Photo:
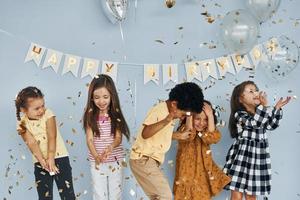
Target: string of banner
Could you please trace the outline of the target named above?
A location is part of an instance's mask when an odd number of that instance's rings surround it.
[[[43,68],[51,67],[57,74],[61,65],[62,67],[62,75],[70,72],[76,77],[83,78],[87,76],[94,77],[100,72],[111,76],[115,82],[117,79],[118,65],[140,65],[144,66],[144,84],[152,81],[158,85],[159,85],[160,72],[159,67],[162,66],[162,73],[163,85],[171,81],[177,84],[178,80],[178,64],[139,64],[121,63],[113,61],[102,61],[101,70],[100,69],[100,60],[78,56],[77,55],[67,54],[53,49],[47,48],[41,45],[35,43],[31,43],[24,62],[34,61],[37,66]],[[184,63],[187,81],[191,81],[195,79],[203,83],[209,77],[216,79],[220,77],[224,77],[226,73],[236,75],[244,68],[256,69],[262,61],[266,60],[269,53],[273,54],[278,50],[279,46],[276,38],[273,38],[268,41],[261,44],[256,45],[248,54],[242,55],[235,54],[223,56],[217,58],[188,62]],[[80,66],[81,68],[81,72],[79,72]]]

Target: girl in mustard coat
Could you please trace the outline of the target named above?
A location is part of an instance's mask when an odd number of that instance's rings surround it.
[[[193,134],[189,136],[189,139],[185,140],[178,138],[178,150],[176,160],[176,174],[173,187],[175,200],[211,200],[213,196],[214,196],[221,192],[224,186],[228,184],[231,180],[217,165],[213,160],[210,148],[210,144],[215,144],[220,140],[221,134],[215,127],[216,118],[210,102],[205,101],[203,111],[199,114],[194,114],[179,130],[193,129]]]

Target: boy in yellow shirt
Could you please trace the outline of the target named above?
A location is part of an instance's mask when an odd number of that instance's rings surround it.
[[[172,137],[175,138],[181,137],[186,139],[193,133],[189,130],[181,133],[177,132],[174,132],[174,125],[173,120],[177,119],[181,119],[192,114],[192,112],[199,113],[202,111],[203,103],[203,94],[201,89],[196,83],[187,82],[176,85],[170,92],[168,100],[160,103],[156,105],[149,111],[145,120],[138,132],[136,140],[131,149],[130,164],[131,169],[137,181],[141,186],[148,197],[152,200],[156,199],[165,200],[172,200],[172,193],[168,182],[159,166],[163,163],[165,154],[169,149],[171,145]]]

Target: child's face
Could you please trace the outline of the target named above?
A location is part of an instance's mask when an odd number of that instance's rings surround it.
[[[26,114],[29,119],[33,119],[36,120],[42,118],[42,117],[45,113],[45,105],[44,98],[28,98],[27,101],[27,107],[20,110],[25,114]]]
[[[255,107],[260,104],[259,93],[255,85],[249,84],[250,85],[246,85],[244,90],[242,94],[241,93],[240,101],[243,105],[248,106]]]
[[[202,112],[198,114],[194,114],[193,117],[193,125],[197,132],[198,131],[202,131],[206,129],[208,125],[208,120],[207,116],[203,110]]]
[[[102,88],[97,88],[93,93],[93,98],[95,105],[99,108],[100,112],[108,113],[106,112],[108,112],[111,100],[111,96],[109,92],[105,87],[100,87]]]

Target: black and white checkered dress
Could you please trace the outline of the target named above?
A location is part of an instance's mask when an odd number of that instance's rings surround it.
[[[239,111],[235,113],[235,117],[237,124],[238,137],[235,140],[228,152],[226,159],[226,163],[223,170],[228,175],[232,177],[232,181],[224,188],[237,191],[251,195],[265,195],[270,194],[271,186],[271,166],[269,150],[269,145],[266,132],[268,130],[273,130],[279,126],[279,122],[282,117],[282,110],[277,110],[273,107],[264,107],[261,105],[256,108],[256,114],[251,115],[245,111]]]

